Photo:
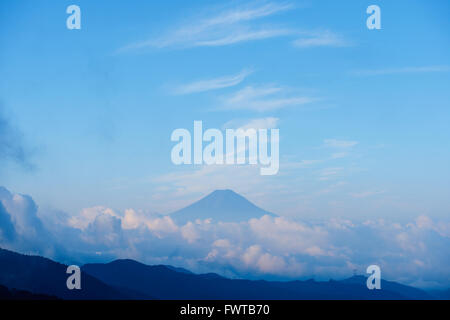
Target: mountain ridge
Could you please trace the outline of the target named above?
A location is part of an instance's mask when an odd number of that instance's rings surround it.
[[[369,299],[373,300],[384,299],[432,299],[429,295],[422,290],[388,281],[382,280],[382,288],[386,286],[392,289],[376,290],[367,290],[364,276],[359,276],[337,281],[333,280],[328,281],[300,280],[281,282],[277,281],[235,279],[226,278],[216,274],[187,274],[183,272],[177,272],[163,265],[152,266],[131,260],[117,260],[104,264],[87,264],[82,267],[83,271],[113,286],[120,287],[128,286],[138,291],[160,299],[176,300],[180,299],[195,300],[215,300],[230,299],[241,300],[253,299],[260,300],[270,299],[276,300],[319,299],[323,300],[334,299]]]
[[[62,299],[73,300],[85,299],[90,300],[101,299],[109,299],[113,300],[120,299],[127,299],[134,298],[116,289],[89,275],[83,275],[82,290],[68,290],[66,286],[66,281],[69,275],[66,272],[68,266],[41,256],[20,254],[12,251],[0,248],[0,284],[10,289],[14,289],[27,291],[33,294],[42,294],[50,296],[55,296]]]
[[[22,254],[0,248],[0,285],[12,289],[27,291],[32,294],[27,299],[54,297],[61,299],[111,300],[120,299],[130,299],[143,300],[152,299],[175,300],[222,300],[226,299],[241,300],[309,300],[313,299],[324,300],[390,300],[394,299],[407,300],[419,299],[424,300],[437,298],[420,289],[390,281],[382,280],[382,290],[368,290],[365,283],[367,277],[357,276],[342,280],[318,281],[313,280],[275,281],[239,279],[230,279],[213,273],[195,274],[186,269],[163,265],[149,265],[130,259],[120,259],[105,263],[91,263],[82,266],[82,290],[67,290],[66,285],[66,266],[43,257]]]

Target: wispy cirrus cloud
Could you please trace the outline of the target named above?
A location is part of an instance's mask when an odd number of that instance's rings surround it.
[[[248,21],[257,19],[272,15],[279,12],[289,10],[293,8],[293,4],[285,2],[284,3],[266,2],[260,2],[259,5],[256,3],[250,4],[244,7],[241,7],[225,11],[218,15],[212,18],[206,20],[200,25],[206,26],[210,26],[219,25],[226,24],[224,25],[232,24],[244,21]]]
[[[328,180],[335,177],[343,173],[344,168],[340,167],[331,167],[329,168],[325,168],[321,170],[319,176],[319,180]]]
[[[279,123],[279,118],[273,117],[268,117],[264,118],[260,118],[248,119],[244,120],[240,119],[233,120],[226,122],[223,126],[224,129],[231,128],[244,129],[242,130],[253,129],[257,130],[260,129],[268,129],[277,128]]]
[[[385,193],[386,192],[382,190],[380,191],[364,191],[352,193],[350,193],[350,197],[351,196],[355,198],[366,198],[368,197],[377,195]]]
[[[346,157],[350,155],[353,148],[354,147],[360,143],[357,141],[349,140],[329,139],[325,139],[324,142],[324,147],[332,149],[336,152],[333,152],[330,157],[330,158],[335,160],[336,159],[341,159]]]
[[[254,25],[253,21],[267,17],[293,8],[292,3],[258,2],[242,5],[230,9],[226,9],[221,12],[208,17],[191,17],[190,21],[198,21],[184,23],[160,37],[130,44],[118,50],[121,51],[137,50],[145,48],[188,47],[211,46],[222,46],[242,42],[271,38],[289,34],[291,31],[287,29],[270,26],[260,26]]]
[[[337,148],[350,148],[357,145],[359,143],[356,141],[345,140],[331,139],[326,139],[324,140],[324,144],[326,147]]]
[[[315,101],[318,99],[304,96],[300,96],[291,92],[291,90],[278,86],[268,86],[260,87],[248,86],[232,94],[222,98],[222,104],[220,109],[231,110],[247,109],[260,112],[271,111],[287,107],[307,104]]]
[[[401,74],[424,73],[449,72],[450,72],[450,66],[444,65],[438,66],[430,66],[412,67],[390,68],[377,69],[367,70],[357,70],[352,72],[352,74],[360,76],[367,76],[388,75]]]
[[[296,47],[302,48],[319,47],[341,47],[350,46],[351,44],[340,35],[337,34],[330,31],[322,31],[320,32],[313,32],[305,33],[299,38],[293,41],[292,44]]]
[[[221,9],[221,13],[216,10],[209,10],[215,12],[198,16],[191,16],[188,22],[184,22],[160,36],[156,36],[149,39],[129,44],[117,50],[117,52],[133,51],[154,48],[158,49],[169,48],[216,47],[230,45],[252,41],[283,37],[297,38],[291,42],[293,46],[300,48],[325,47],[345,47],[352,44],[338,33],[327,30],[314,31],[304,30],[294,27],[287,27],[272,23],[260,22],[275,15],[299,7],[287,2],[278,2],[258,1],[252,3],[235,5],[233,8]]]
[[[310,168],[313,166],[321,163],[325,161],[324,160],[316,159],[312,160],[306,159],[308,160],[304,160],[287,162],[283,167],[290,169],[299,169]]]
[[[237,43],[257,40],[261,40],[271,38],[288,35],[294,31],[288,29],[270,28],[264,28],[266,29],[252,30],[237,30],[230,34],[216,39],[199,41],[194,44],[197,46],[222,46],[229,45]]]
[[[219,89],[235,86],[241,83],[248,76],[254,71],[245,69],[237,74],[220,77],[211,79],[201,80],[178,86],[173,90],[174,94],[182,95],[185,94],[197,93],[202,92]]]
[[[346,157],[348,154],[348,152],[335,152],[337,153],[333,153],[331,156],[332,159],[338,159]]]

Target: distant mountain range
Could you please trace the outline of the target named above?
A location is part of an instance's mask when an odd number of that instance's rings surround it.
[[[185,269],[162,265],[150,266],[131,260],[118,260],[104,264],[85,264],[82,268],[81,290],[67,290],[66,285],[67,276],[66,271],[67,266],[42,257],[23,255],[8,250],[0,249],[0,287],[0,299],[6,299],[15,293],[17,299],[46,299],[50,298],[73,299],[166,299],[170,300],[177,299],[282,299],[290,300],[305,299],[432,299],[437,297],[419,289],[389,281],[382,280],[381,290],[368,290],[366,286],[366,278],[362,276],[356,276],[340,281],[331,281],[318,282],[313,280],[301,281],[257,281],[225,278],[216,274],[195,274]],[[18,290],[25,290],[22,296],[17,295]]]
[[[198,219],[202,220],[211,218],[216,221],[229,222],[236,222],[247,221],[252,218],[259,218],[265,215],[276,216],[276,215],[260,208],[242,196],[231,190],[216,190],[198,201],[184,208],[172,213],[170,217],[179,223],[184,223]]]

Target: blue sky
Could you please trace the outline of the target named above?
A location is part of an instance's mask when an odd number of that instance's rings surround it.
[[[136,1],[131,5],[124,1],[3,1],[0,5],[0,100],[4,116],[14,133],[9,144],[20,143],[25,153],[27,165],[6,157],[2,158],[1,184],[13,191],[32,195],[40,206],[52,206],[74,215],[84,208],[100,205],[118,209],[137,208],[153,212],[170,213],[215,189],[232,188],[264,208],[282,215],[312,219],[335,216],[357,218],[388,217],[401,220],[424,214],[441,219],[448,217],[450,184],[449,160],[450,80],[449,3],[445,1],[271,1],[242,3],[236,2]],[[239,126],[251,123],[280,129],[280,172],[277,176],[262,177],[256,169],[248,166],[236,167],[174,166],[170,160],[170,133],[177,128],[192,129],[194,120],[202,120],[206,128],[223,128],[228,124]],[[66,6],[75,3],[81,7],[82,30],[66,29]],[[381,7],[382,30],[368,30],[366,9],[372,3]],[[237,95],[243,99],[235,104]]]

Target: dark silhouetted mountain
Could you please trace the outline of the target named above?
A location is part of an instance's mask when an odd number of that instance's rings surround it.
[[[436,299],[441,300],[450,300],[450,289],[445,289],[447,290],[431,290],[427,292]]]
[[[27,291],[21,290],[11,289],[11,290],[6,287],[0,285],[0,300],[57,300],[58,298],[54,296],[50,296],[41,294],[34,294]]]
[[[88,264],[82,267],[83,271],[115,286],[128,287],[155,297],[159,299],[269,299],[273,298],[278,299],[288,299],[293,297],[285,290],[268,290],[266,281],[233,280],[228,279],[218,276],[189,274],[177,272],[165,266],[148,266],[132,260],[117,260],[107,264]]]
[[[433,297],[429,294],[422,290],[409,286],[390,281],[385,280],[381,279],[381,289],[401,294],[402,296],[417,300],[423,300],[432,299]],[[366,284],[367,278],[361,275],[357,276],[354,276],[348,279],[341,281],[341,283],[348,284],[355,284],[365,286]]]
[[[229,279],[213,273],[205,274],[195,274],[185,269],[162,265],[150,266],[131,260],[118,260],[105,264],[87,264],[82,267],[81,290],[68,290],[66,286],[67,276],[66,272],[67,266],[42,257],[23,255],[6,250],[0,249],[0,286],[0,299],[50,299],[56,297],[63,299],[167,299],[171,300],[178,299],[235,299],[239,300],[256,299],[281,299],[285,300],[308,299],[432,299],[433,297],[421,290],[389,281],[381,281],[382,290],[368,290],[366,286],[366,278],[362,276],[356,276],[340,281],[331,281],[318,282],[313,280],[303,281],[258,281],[238,279]]]
[[[202,220],[211,218],[215,221],[230,222],[237,222],[246,221],[252,218],[259,218],[265,215],[276,216],[276,215],[260,208],[255,205],[242,196],[231,190],[216,190],[198,201],[190,205],[171,214],[171,218],[180,223],[184,223],[198,219]]]
[[[183,272],[178,272],[166,266],[150,266],[131,260],[117,260],[107,264],[88,264],[82,267],[83,272],[87,273],[114,287],[127,287],[138,292],[142,292],[158,299],[238,299],[281,299],[285,300],[304,299],[428,299],[432,298],[421,290],[397,284],[393,282],[382,281],[382,290],[367,290],[365,277],[354,277],[341,281],[316,282],[312,280],[306,281],[291,281],[287,282],[257,281],[225,278],[215,274],[196,275]]]
[[[416,288],[381,279],[381,290],[368,290],[366,285],[367,277],[360,275],[346,279],[337,281],[331,280],[327,282],[317,282],[313,280],[304,281],[272,282],[274,285],[294,291],[301,292],[307,292],[310,297],[318,297],[326,295],[328,299],[393,299],[426,300],[433,299],[433,297],[424,291]]]
[[[333,280],[320,282],[312,280],[308,280],[306,281],[272,282],[270,283],[274,286],[292,291],[301,299],[306,299],[310,300],[312,299],[327,300],[331,299],[336,300],[400,300],[409,299],[409,297],[402,295],[397,292],[393,292],[388,290],[371,290],[367,289],[366,285],[350,284],[345,283],[345,281],[335,281]]]
[[[176,267],[168,265],[162,265],[172,270],[177,272],[189,274],[193,274],[192,272],[186,269],[178,267]]]
[[[120,289],[114,288],[87,274],[81,274],[81,290],[68,290],[66,284],[66,280],[70,275],[66,273],[67,266],[42,257],[24,255],[6,250],[0,248],[0,285],[19,290],[25,290],[35,294],[41,294],[53,296],[64,299],[120,299],[137,298],[136,295],[129,295]],[[142,297],[141,293],[138,297]],[[130,293],[134,291],[130,290]]]

